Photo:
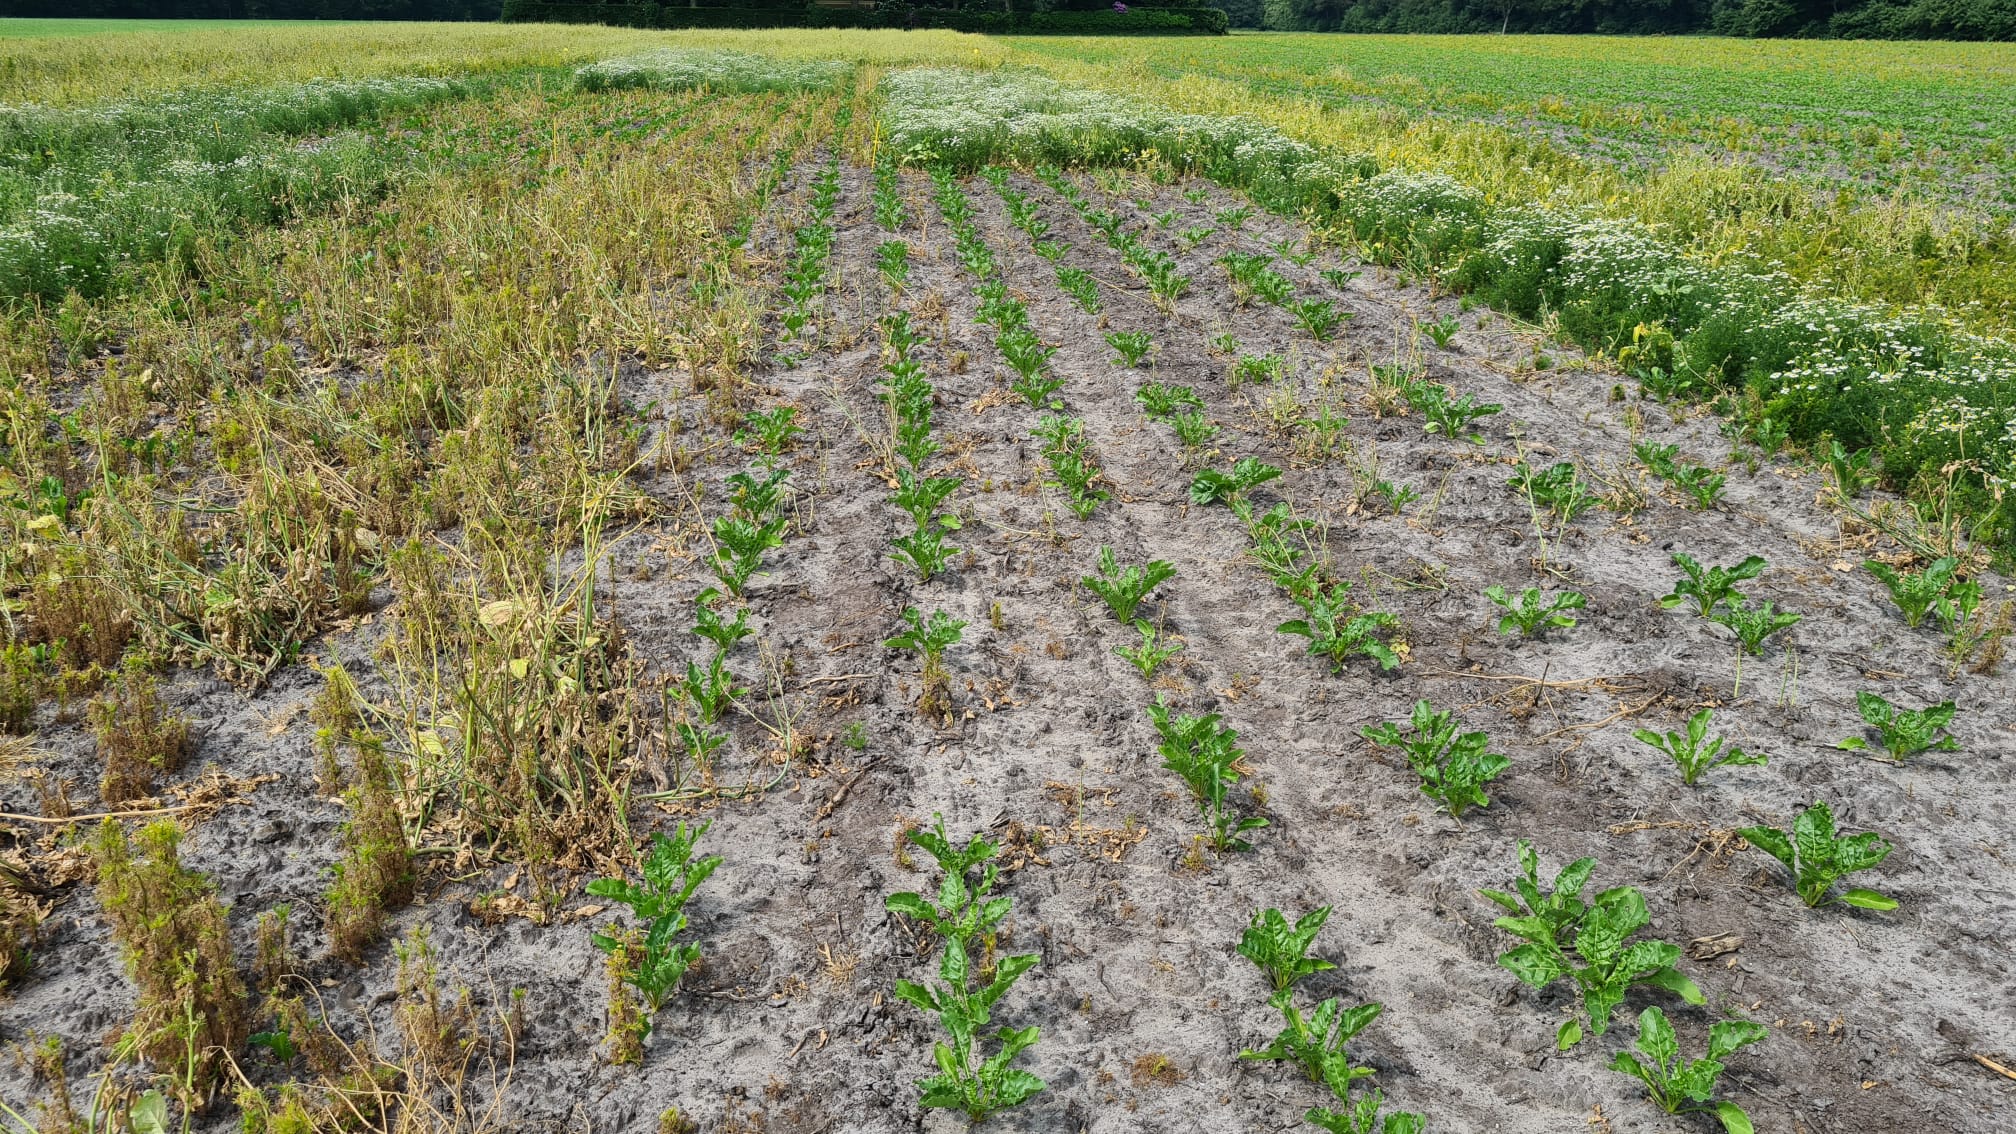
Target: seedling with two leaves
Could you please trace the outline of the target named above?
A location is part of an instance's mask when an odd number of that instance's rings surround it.
[[[698,943],[677,943],[674,938],[689,925],[684,909],[697,889],[723,861],[719,855],[693,859],[693,849],[712,823],[691,830],[681,821],[674,836],[654,832],[643,864],[641,885],[621,878],[596,879],[587,884],[586,893],[628,906],[645,927],[641,954],[635,969],[624,976],[625,982],[639,990],[654,1015],[661,1009],[685,973],[701,957]],[[591,939],[605,954],[629,947],[624,939],[598,932]],[[648,1019],[642,1023],[647,1033],[650,1026]]]
[[[1959,748],[1958,740],[1946,731],[1957,712],[1956,702],[1948,700],[1919,709],[1905,709],[1872,692],[1861,691],[1857,693],[1858,710],[1865,723],[1876,731],[1883,749],[1893,761],[1901,763],[1909,757],[1927,751],[1953,751]],[[1866,750],[1870,746],[1865,738],[1857,736],[1844,739],[1837,747],[1849,750]]]
[[[931,853],[945,873],[935,902],[919,893],[897,893],[886,898],[886,908],[927,925],[944,941],[936,987],[900,979],[895,986],[896,997],[939,1019],[950,1041],[934,1043],[933,1055],[939,1074],[917,1081],[923,1107],[961,1110],[975,1124],[1003,1109],[1019,1104],[1047,1087],[1041,1078],[1008,1065],[1039,1039],[1039,1027],[1001,1028],[990,1037],[999,1045],[992,1055],[982,1057],[979,1048],[997,1002],[1041,959],[1034,953],[997,958],[990,978],[971,959],[971,943],[994,930],[1012,908],[1011,898],[991,896],[1000,873],[992,861],[999,846],[976,834],[962,847],[948,838],[941,818],[933,831],[910,831],[907,839]]]
[[[1537,856],[1528,841],[1517,842],[1520,871],[1511,893],[1486,889],[1478,892],[1510,913],[1493,924],[1527,942],[1499,956],[1498,963],[1532,988],[1541,989],[1564,977],[1570,978],[1580,996],[1589,1031],[1601,1036],[1607,1029],[1610,1017],[1632,984],[1644,983],[1673,992],[1692,1005],[1706,1003],[1700,989],[1673,966],[1682,955],[1679,947],[1659,940],[1629,942],[1651,919],[1642,895],[1632,886],[1616,887],[1598,894],[1591,904],[1579,897],[1597,862],[1594,858],[1581,858],[1557,872],[1551,892],[1542,890],[1537,875]],[[1557,1048],[1567,1051],[1584,1037],[1584,1022],[1580,1015],[1565,1022],[1557,1032]]]
[[[1511,766],[1509,757],[1488,751],[1489,739],[1482,731],[1459,732],[1460,724],[1451,710],[1436,711],[1426,699],[1415,702],[1407,731],[1389,720],[1360,733],[1373,744],[1401,748],[1421,781],[1421,792],[1438,802],[1452,818],[1460,819],[1462,812],[1471,806],[1486,807],[1491,802],[1482,788]]]
[[[1883,911],[1894,910],[1899,903],[1875,891],[1856,887],[1832,894],[1835,883],[1848,874],[1872,868],[1885,859],[1893,847],[1874,832],[1837,836],[1831,809],[1823,802],[1815,802],[1796,817],[1791,834],[1774,827],[1754,826],[1737,831],[1747,842],[1777,859],[1790,872],[1797,893],[1809,908],[1837,901],[1860,908]]]
[[[1177,773],[1189,785],[1210,828],[1212,847],[1219,852],[1251,850],[1251,845],[1239,836],[1268,826],[1267,819],[1257,816],[1237,817],[1228,804],[1229,789],[1237,784],[1241,776],[1236,766],[1244,752],[1236,746],[1237,731],[1221,725],[1218,713],[1200,716],[1172,714],[1160,697],[1145,709],[1160,738],[1158,749],[1166,768]]]
[[[1116,618],[1123,623],[1133,622],[1136,608],[1158,586],[1176,575],[1175,567],[1166,561],[1153,560],[1144,565],[1130,565],[1121,569],[1110,546],[1101,545],[1098,563],[1098,575],[1081,576],[1081,583],[1104,600]]]
[[[1766,1038],[1769,1029],[1755,1022],[1731,1019],[1711,1024],[1706,1058],[1682,1062],[1677,1037],[1661,1008],[1649,1006],[1640,1014],[1634,1046],[1644,1059],[1627,1052],[1616,1052],[1608,1065],[1611,1070],[1634,1077],[1646,1086],[1651,1101],[1668,1115],[1696,1112],[1714,1113],[1727,1134],[1753,1134],[1754,1127],[1746,1113],[1733,1102],[1713,1100],[1717,1081],[1725,1068],[1722,1061],[1738,1049]]]
[[[1769,757],[1745,752],[1741,747],[1730,744],[1725,736],[1710,741],[1706,738],[1713,719],[1713,708],[1703,708],[1688,720],[1685,733],[1669,731],[1662,733],[1646,728],[1635,729],[1633,735],[1637,740],[1666,754],[1679,768],[1685,785],[1692,786],[1709,771],[1722,765],[1743,766],[1766,765]]]
[[[1503,586],[1494,585],[1486,588],[1485,595],[1491,602],[1506,612],[1498,621],[1497,628],[1501,634],[1518,633],[1528,637],[1543,636],[1549,629],[1574,627],[1578,620],[1567,611],[1583,609],[1586,605],[1586,596],[1579,592],[1568,591],[1544,596],[1538,587],[1527,586],[1514,599]]]

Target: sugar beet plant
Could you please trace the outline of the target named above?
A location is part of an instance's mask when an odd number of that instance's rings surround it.
[[[1371,659],[1383,670],[1392,670],[1400,664],[1400,658],[1391,645],[1378,636],[1399,626],[1399,619],[1389,612],[1363,609],[1346,596],[1352,584],[1339,579],[1326,589],[1315,589],[1294,599],[1304,612],[1304,617],[1283,622],[1276,627],[1278,632],[1308,639],[1308,654],[1329,660],[1334,672],[1340,672],[1354,658],[1362,655]]]
[[[1130,565],[1122,569],[1110,546],[1102,545],[1097,564],[1098,575],[1081,576],[1081,583],[1100,597],[1118,620],[1124,623],[1133,623],[1135,611],[1154,589],[1175,576],[1176,572],[1172,564],[1162,560],[1153,560],[1144,565]]]
[[[653,1017],[660,1011],[686,973],[702,954],[699,944],[674,940],[689,925],[685,908],[697,889],[722,864],[721,856],[693,857],[695,846],[712,824],[690,829],[682,822],[673,836],[654,833],[643,861],[641,884],[622,878],[595,879],[587,884],[587,893],[627,906],[644,927],[641,942],[614,933],[594,933],[592,942],[605,953],[623,956],[623,981],[640,993]],[[611,1037],[620,1045],[641,1043],[652,1027],[649,1018],[636,1019],[634,1037]],[[628,1014],[618,1011],[611,1018],[624,1019]]]
[[[1944,607],[1950,610],[1954,588],[1964,585],[1956,576],[1960,562],[1952,557],[1942,557],[1919,571],[1899,571],[1895,566],[1874,560],[1865,561],[1863,566],[1883,583],[1910,627],[1917,628],[1928,615]]]
[[[1066,492],[1069,509],[1081,520],[1089,518],[1101,504],[1110,499],[1110,493],[1095,486],[1103,475],[1094,458],[1081,419],[1048,414],[1040,421],[1033,433],[1043,442],[1042,451],[1050,467],[1052,480],[1045,482]]]
[[[1678,462],[1678,446],[1645,441],[1634,444],[1634,453],[1650,472],[1680,488],[1698,509],[1707,510],[1721,499],[1727,477],[1705,466],[1683,465]]]
[[[1861,691],[1856,694],[1858,711],[1865,724],[1876,733],[1878,741],[1891,760],[1901,763],[1911,756],[1928,751],[1951,751],[1959,749],[1958,740],[1946,730],[1957,713],[1956,702],[1948,700],[1919,709],[1906,709],[1873,692]],[[1849,750],[1864,750],[1870,747],[1865,737],[1852,736],[1841,741],[1837,747]]]
[[[1053,235],[1051,225],[1041,217],[1036,201],[1010,186],[1007,172],[997,167],[991,167],[982,174],[994,187],[1003,204],[1011,223],[1026,235],[1036,253],[1052,265],[1058,286],[1085,314],[1098,314],[1101,309],[1097,282],[1086,270],[1062,263],[1071,246]]]
[[[1426,699],[1415,703],[1407,730],[1390,721],[1362,731],[1361,735],[1375,744],[1401,748],[1421,782],[1421,791],[1442,806],[1452,818],[1459,818],[1468,807],[1487,807],[1490,801],[1482,788],[1511,766],[1509,757],[1488,751],[1489,739],[1482,731],[1460,732],[1461,723],[1450,710],[1435,710]]]
[[[932,831],[913,830],[905,837],[931,854],[944,874],[935,899],[922,893],[897,893],[885,899],[888,910],[914,920],[937,935],[943,947],[935,986],[904,980],[896,982],[895,996],[938,1019],[948,1038],[934,1044],[933,1057],[939,1073],[918,1082],[923,1107],[961,1110],[975,1123],[1001,1110],[1019,1104],[1043,1090],[1047,1084],[1033,1074],[1010,1066],[1016,1057],[1039,1040],[1039,1027],[1002,1028],[987,1036],[995,1006],[1020,977],[1038,964],[1038,954],[1025,954],[996,958],[991,968],[973,957],[974,943],[991,938],[1012,909],[1012,899],[993,895],[1000,871],[993,861],[999,846],[975,833],[963,847],[950,839],[940,818]],[[990,1056],[981,1052],[990,1039],[997,1046]]]
[[[813,193],[807,218],[794,232],[794,246],[786,268],[782,291],[790,305],[781,316],[786,342],[797,341],[813,319],[813,301],[825,292],[827,267],[830,259],[835,231],[831,222],[839,191],[839,168],[836,160],[813,178]]]
[[[1711,769],[1725,765],[1740,766],[1768,764],[1768,756],[1752,754],[1720,737],[1710,740],[1707,735],[1713,719],[1713,708],[1703,708],[1688,719],[1684,733],[1671,731],[1661,733],[1644,727],[1633,730],[1634,738],[1668,756],[1680,770],[1684,784],[1692,786]]]
[[[1329,1088],[1338,1108],[1314,1107],[1304,1113],[1307,1121],[1334,1134],[1418,1134],[1424,1122],[1420,1115],[1397,1113],[1379,1117],[1383,1096],[1375,1088],[1352,1104],[1352,1085],[1374,1073],[1371,1068],[1352,1064],[1345,1046],[1383,1013],[1383,1006],[1375,1002],[1345,1009],[1341,998],[1327,998],[1307,1015],[1294,1002],[1294,985],[1306,976],[1336,968],[1331,962],[1307,954],[1332,910],[1325,905],[1292,921],[1278,909],[1262,909],[1253,915],[1236,950],[1262,970],[1273,987],[1268,1003],[1283,1015],[1284,1027],[1266,1047],[1241,1051],[1241,1060],[1287,1062],[1299,1068],[1308,1078]]]
[[[1777,859],[1787,870],[1802,901],[1811,908],[1838,901],[1855,907],[1883,911],[1894,910],[1899,903],[1875,891],[1857,887],[1835,892],[1835,883],[1848,874],[1872,868],[1887,858],[1892,846],[1874,832],[1837,836],[1834,817],[1826,803],[1816,801],[1796,817],[1791,832],[1759,825],[1737,831],[1747,842]]]
[[[1543,989],[1566,976],[1578,992],[1589,1031],[1601,1036],[1630,985],[1644,983],[1673,992],[1692,1005],[1706,1003],[1700,989],[1673,966],[1682,955],[1678,946],[1655,940],[1631,942],[1631,938],[1651,920],[1642,894],[1629,885],[1605,890],[1588,903],[1579,896],[1596,865],[1595,858],[1578,859],[1557,873],[1551,890],[1543,890],[1537,874],[1538,859],[1530,844],[1522,839],[1517,843],[1520,872],[1510,892],[1487,889],[1478,892],[1508,912],[1493,924],[1526,942],[1499,956],[1498,963],[1532,988]],[[1580,1015],[1563,1022],[1557,1033],[1557,1047],[1563,1051],[1580,1042],[1585,1032]]]
[[[1714,1113],[1727,1134],[1753,1134],[1754,1128],[1746,1112],[1732,1102],[1714,1100],[1716,1084],[1725,1068],[1722,1060],[1740,1048],[1765,1039],[1769,1032],[1763,1025],[1740,1019],[1719,1020],[1710,1026],[1706,1058],[1681,1061],[1677,1036],[1662,1010],[1650,1005],[1639,1015],[1634,1046],[1638,1053],[1618,1052],[1610,1059],[1609,1069],[1635,1078],[1645,1085],[1650,1100],[1668,1115],[1695,1112]]]
[[[1586,605],[1586,595],[1568,590],[1545,597],[1538,587],[1526,587],[1514,598],[1501,586],[1494,585],[1486,588],[1484,596],[1505,612],[1496,626],[1501,634],[1518,633],[1527,637],[1543,636],[1549,629],[1574,627],[1578,620],[1567,611],[1583,609]]]
[[[954,236],[963,266],[979,281],[975,289],[978,318],[996,327],[996,346],[1017,376],[1011,385],[1031,407],[1064,408],[1055,396],[1065,383],[1048,369],[1056,348],[1043,342],[1029,325],[1026,306],[1009,291],[975,221],[971,204],[950,171],[941,167],[933,171],[937,202]],[[1068,506],[1079,519],[1088,519],[1111,494],[1095,486],[1102,476],[1080,419],[1053,413],[1042,418],[1032,433],[1039,439],[1052,476],[1047,483],[1066,492]],[[1010,210],[1028,223],[1036,223],[1026,202]],[[997,189],[1005,187],[1005,173],[989,171]]]
[[[884,396],[890,415],[894,454],[903,462],[895,468],[896,486],[888,501],[911,517],[914,530],[891,541],[891,557],[917,571],[923,582],[945,569],[959,548],[947,542],[947,534],[961,527],[957,514],[942,507],[963,482],[962,477],[929,475],[926,468],[939,447],[932,434],[934,388],[913,352],[923,339],[910,326],[908,312],[896,309],[878,321],[884,344]]]
[[[921,679],[923,687],[918,708],[928,715],[949,709],[949,677],[942,664],[943,651],[961,640],[966,622],[954,619],[941,610],[932,612],[927,618],[914,606],[905,608],[902,615],[908,629],[883,641],[887,648],[914,650],[922,659]]]
[[[1686,573],[1660,601],[1662,608],[1673,609],[1692,603],[1696,613],[1705,618],[1712,616],[1719,606],[1746,597],[1738,588],[1738,584],[1758,578],[1769,564],[1760,556],[1750,555],[1733,567],[1714,566],[1705,568],[1693,557],[1685,553],[1675,552],[1671,560]]]
[[[1268,820],[1259,816],[1238,817],[1231,805],[1229,792],[1242,778],[1237,766],[1244,752],[1236,746],[1237,731],[1222,725],[1220,714],[1193,715],[1172,713],[1160,698],[1145,709],[1159,736],[1158,752],[1164,759],[1164,767],[1176,772],[1190,787],[1210,829],[1209,840],[1218,852],[1251,850],[1251,845],[1239,836],[1268,826]]]

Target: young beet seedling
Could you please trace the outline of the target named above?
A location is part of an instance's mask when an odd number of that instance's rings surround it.
[[[998,878],[998,867],[991,862],[999,846],[975,834],[962,848],[947,838],[941,818],[932,832],[911,831],[907,838],[931,853],[945,872],[936,903],[919,893],[897,893],[886,898],[887,909],[927,924],[944,942],[937,988],[899,979],[894,995],[939,1019],[952,1041],[935,1043],[933,1055],[940,1073],[917,1082],[922,1107],[962,1110],[975,1124],[1000,1110],[1017,1105],[1047,1087],[1037,1076],[1007,1065],[1038,1040],[1041,1031],[1035,1026],[1019,1029],[1003,1027],[992,1036],[1000,1047],[984,1059],[975,1048],[991,1021],[991,1009],[1021,976],[1039,963],[1036,953],[996,958],[988,979],[985,966],[974,964],[969,946],[977,936],[990,933],[1011,910],[1012,899],[989,896]],[[985,864],[978,879],[970,875]]]
[[[1643,1061],[1628,1052],[1616,1052],[1608,1065],[1611,1070],[1634,1077],[1646,1086],[1651,1101],[1667,1114],[1698,1112],[1715,1113],[1727,1134],[1753,1134],[1754,1128],[1747,1114],[1732,1102],[1712,1100],[1717,1082],[1724,1069],[1723,1059],[1742,1047],[1764,1040],[1769,1032],[1763,1025],[1743,1020],[1721,1020],[1711,1025],[1706,1058],[1680,1062],[1677,1036],[1660,1008],[1650,1005],[1640,1014],[1634,1047],[1644,1057]]]
[[[1509,757],[1486,751],[1490,740],[1482,731],[1458,733],[1459,724],[1452,711],[1435,711],[1427,700],[1419,700],[1413,708],[1409,731],[1404,732],[1392,721],[1361,731],[1364,737],[1375,744],[1402,748],[1421,781],[1421,791],[1442,805],[1454,819],[1470,806],[1485,807],[1491,802],[1481,788],[1510,767]]]
[[[1659,941],[1628,941],[1651,920],[1642,894],[1631,886],[1618,887],[1599,893],[1591,904],[1578,897],[1595,866],[1594,858],[1579,859],[1557,873],[1552,893],[1542,891],[1537,876],[1537,857],[1527,841],[1517,842],[1521,873],[1513,882],[1515,893],[1485,889],[1478,892],[1513,915],[1496,919],[1494,925],[1527,941],[1499,957],[1497,962],[1533,989],[1542,989],[1564,976],[1573,979],[1592,1033],[1602,1035],[1607,1029],[1610,1017],[1632,983],[1646,983],[1675,993],[1693,1005],[1706,1003],[1699,987],[1673,967],[1682,954],[1678,946]],[[1557,1032],[1557,1047],[1564,1051],[1581,1041],[1585,1027],[1579,1015],[1565,1022]]]
[[[1858,711],[1867,725],[1875,729],[1886,752],[1893,761],[1901,763],[1909,757],[1927,751],[1951,751],[1959,749],[1958,741],[1946,729],[1956,714],[1957,706],[1951,699],[1917,710],[1905,710],[1873,692],[1862,691],[1857,694]],[[1847,750],[1864,750],[1870,746],[1863,737],[1848,737],[1837,746]]]
[[[722,597],[718,589],[710,587],[703,590],[696,598],[696,623],[692,629],[693,633],[714,643],[718,651],[725,653],[740,639],[754,632],[747,626],[748,608],[738,608],[732,621],[723,619],[713,606],[714,601]]]
[[[1134,647],[1118,646],[1113,648],[1114,654],[1133,664],[1145,679],[1152,679],[1154,672],[1165,662],[1183,649],[1183,644],[1179,641],[1164,637],[1158,629],[1144,620],[1136,620],[1133,625],[1142,638],[1140,644]]]
[[[1311,1080],[1326,1085],[1339,1100],[1348,1100],[1351,1084],[1374,1073],[1373,1068],[1351,1065],[1344,1045],[1383,1013],[1383,1004],[1369,1003],[1345,1010],[1339,997],[1323,1000],[1312,1015],[1306,1017],[1286,995],[1277,994],[1273,999],[1286,1019],[1284,1028],[1265,1048],[1241,1050],[1238,1058],[1245,1060],[1290,1062],[1302,1069]]]
[[[1176,575],[1175,567],[1166,561],[1154,560],[1143,566],[1129,566],[1121,570],[1110,546],[1101,545],[1098,563],[1098,576],[1081,576],[1081,583],[1104,600],[1116,618],[1123,623],[1133,622],[1135,609],[1155,588]]]
[[[1477,419],[1502,412],[1502,405],[1493,403],[1476,403],[1474,394],[1466,393],[1459,398],[1453,398],[1449,387],[1433,382],[1419,381],[1410,384],[1406,391],[1406,396],[1411,405],[1427,419],[1423,431],[1430,434],[1439,433],[1453,440],[1461,438],[1481,445],[1484,439],[1480,433],[1467,432]]]
[[[1382,670],[1392,670],[1400,664],[1400,658],[1391,646],[1377,637],[1378,632],[1399,626],[1399,617],[1384,611],[1360,611],[1344,597],[1351,584],[1340,581],[1328,592],[1314,589],[1296,598],[1306,617],[1282,622],[1276,631],[1309,639],[1308,653],[1330,660],[1334,672],[1341,672],[1350,659],[1361,654],[1376,660]]]
[[[910,626],[910,630],[885,640],[883,644],[891,649],[912,649],[922,654],[924,660],[920,676],[923,684],[918,708],[927,715],[949,708],[949,679],[941,660],[944,650],[960,641],[965,621],[953,619],[942,610],[933,612],[926,620],[914,606],[904,608],[903,617]]]
[[[1230,505],[1243,499],[1252,488],[1280,477],[1283,470],[1251,457],[1237,459],[1230,472],[1212,469],[1201,470],[1193,480],[1189,490],[1189,497],[1192,503],[1203,505],[1218,503]]]
[[[1513,489],[1529,500],[1536,510],[1543,507],[1553,514],[1559,523],[1566,524],[1596,505],[1598,498],[1581,483],[1576,466],[1569,462],[1559,462],[1543,470],[1535,470],[1523,461],[1515,466],[1514,475],[1507,481]]]
[[[1268,976],[1278,998],[1290,991],[1292,985],[1307,975],[1336,968],[1332,963],[1306,955],[1310,946],[1333,910],[1324,905],[1304,915],[1291,925],[1280,910],[1270,908],[1254,912],[1236,951],[1261,968]]]
[[[1751,555],[1733,568],[1718,566],[1705,568],[1689,554],[1675,552],[1671,560],[1686,572],[1686,577],[1676,582],[1672,592],[1660,599],[1661,606],[1667,609],[1679,607],[1691,600],[1702,617],[1709,617],[1718,606],[1731,600],[1747,597],[1736,588],[1738,583],[1754,579],[1761,575],[1768,565],[1761,556]]]
[[[620,878],[595,879],[587,884],[586,893],[628,906],[645,927],[641,958],[624,980],[642,993],[653,1015],[659,1011],[701,952],[698,943],[675,943],[674,938],[688,926],[684,908],[697,889],[723,861],[719,855],[693,860],[693,849],[712,823],[690,830],[682,821],[673,837],[654,832],[643,866],[641,886]],[[597,932],[591,940],[604,953],[614,953],[628,944],[621,938]],[[650,1021],[641,1021],[642,1030],[648,1035]]]
[[[1418,1114],[1403,1112],[1387,1114],[1381,1122],[1379,1113],[1384,1103],[1383,1092],[1374,1087],[1347,1110],[1335,1110],[1319,1107],[1308,1110],[1304,1116],[1306,1121],[1332,1134],[1420,1134],[1425,1125],[1425,1118]]]
[[[1109,332],[1104,339],[1120,356],[1114,361],[1129,368],[1139,368],[1154,348],[1153,335],[1148,331]]]
[[[1837,836],[1831,809],[1817,801],[1795,818],[1791,835],[1780,829],[1758,825],[1737,831],[1748,842],[1776,858],[1791,873],[1797,893],[1809,908],[1838,901],[1860,908],[1884,911],[1897,909],[1898,902],[1870,889],[1851,888],[1829,897],[1835,882],[1847,874],[1872,868],[1885,859],[1893,848],[1873,831],[1850,836]]]
[[[1561,592],[1544,601],[1539,587],[1525,587],[1515,601],[1502,586],[1492,585],[1483,592],[1488,599],[1507,613],[1499,619],[1497,628],[1501,634],[1518,633],[1528,637],[1543,636],[1549,628],[1572,628],[1578,621],[1566,611],[1582,609],[1586,606],[1586,596],[1578,592]]]
[[[1688,720],[1685,734],[1669,731],[1663,734],[1650,729],[1638,728],[1632,733],[1636,739],[1668,755],[1681,770],[1684,785],[1693,786],[1706,772],[1724,764],[1740,766],[1768,764],[1766,755],[1746,753],[1742,748],[1727,744],[1727,737],[1718,737],[1711,742],[1705,739],[1713,718],[1712,708],[1703,708]]]
[[[768,411],[747,413],[743,420],[743,428],[737,431],[735,438],[738,443],[746,444],[752,438],[764,454],[778,456],[792,446],[795,437],[803,432],[803,428],[795,423],[796,408],[788,405],[779,405]]]
[[[1192,387],[1179,385],[1167,385],[1157,382],[1146,382],[1136,391],[1135,399],[1151,419],[1165,419],[1173,417],[1187,409],[1201,412],[1203,404]]]
[[[1460,320],[1454,315],[1444,315],[1435,322],[1420,324],[1420,328],[1429,336],[1438,349],[1447,349],[1449,344],[1461,328]]]
[[[1171,715],[1166,705],[1159,699],[1145,709],[1161,739],[1158,751],[1165,759],[1165,767],[1177,773],[1191,788],[1211,829],[1212,846],[1219,852],[1251,850],[1250,844],[1239,837],[1249,831],[1264,828],[1269,822],[1261,816],[1236,817],[1228,807],[1228,791],[1241,777],[1236,766],[1244,752],[1235,746],[1237,731],[1220,726],[1220,715]]]
[[[1890,565],[1875,560],[1865,561],[1863,566],[1885,584],[1909,626],[1915,629],[1938,607],[1954,584],[1959,563],[1955,558],[1945,557],[1937,560],[1920,572],[1900,572]]]
[[[1704,466],[1689,466],[1675,469],[1671,479],[1689,495],[1697,510],[1708,510],[1722,498],[1727,477]]]

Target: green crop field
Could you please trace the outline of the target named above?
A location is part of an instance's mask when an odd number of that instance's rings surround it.
[[[0,21],[0,1029],[0,1133],[480,1134],[541,1128],[691,1132],[1423,1130],[2005,1130],[2016,1051],[2006,1000],[2016,603],[2016,49],[1993,45],[1533,37],[991,38],[934,31],[663,32],[598,26]]]

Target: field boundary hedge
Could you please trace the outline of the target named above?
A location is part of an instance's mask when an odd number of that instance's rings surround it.
[[[505,0],[502,22],[594,24],[650,28],[906,28],[950,30],[990,34],[1123,35],[1223,35],[1229,28],[1226,13],[1211,7],[1130,6],[1125,13],[1107,10],[1024,13],[976,12],[923,7],[864,10],[811,7],[678,7],[647,3],[559,2],[555,0]]]

